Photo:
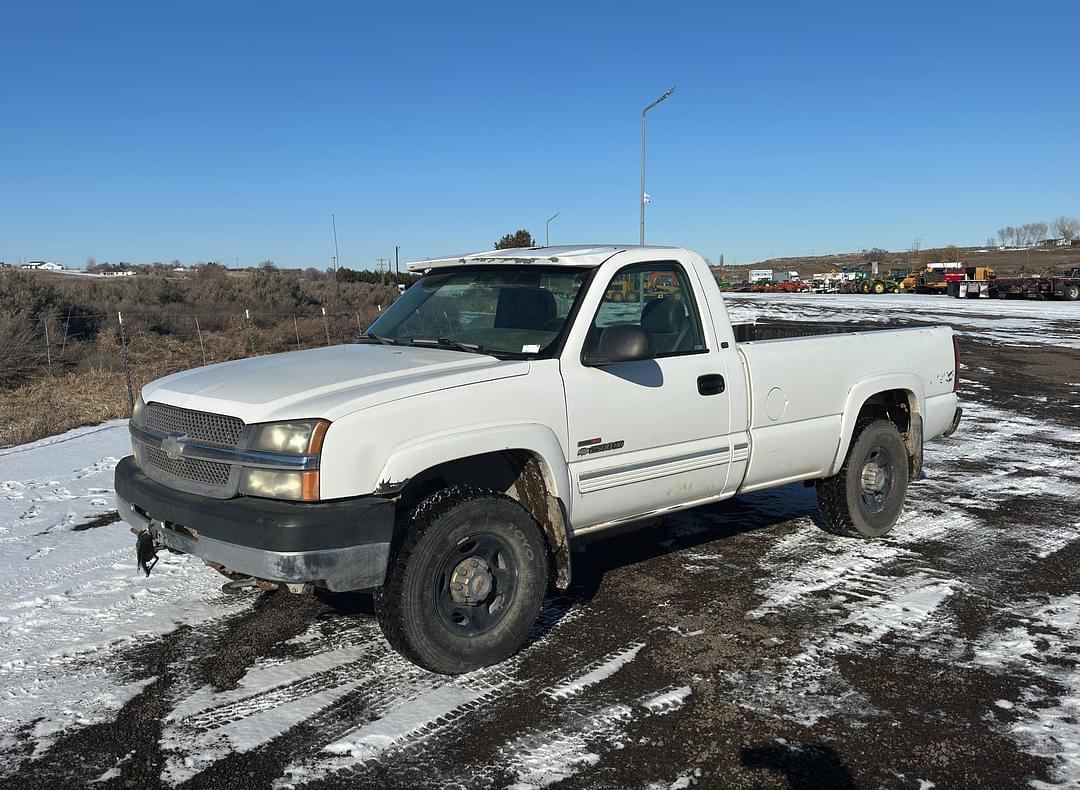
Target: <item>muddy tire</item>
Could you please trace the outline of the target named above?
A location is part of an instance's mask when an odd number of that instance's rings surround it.
[[[421,503],[399,527],[391,553],[386,580],[375,596],[376,615],[384,635],[393,648],[418,666],[444,674],[457,674],[500,662],[520,649],[537,617],[548,585],[548,555],[543,532],[528,512],[510,498],[491,491],[465,486],[455,486],[439,491]]]
[[[836,534],[854,537],[872,538],[884,536],[892,529],[903,507],[907,489],[909,467],[906,447],[896,427],[886,420],[874,420],[859,426],[846,460],[837,475],[817,481],[817,501],[825,529]]]

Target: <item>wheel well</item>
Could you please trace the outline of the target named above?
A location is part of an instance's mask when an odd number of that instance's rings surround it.
[[[399,494],[397,504],[398,516],[404,516],[422,501],[441,489],[460,484],[477,486],[507,495],[527,510],[542,528],[555,566],[557,587],[564,589],[569,586],[571,571],[565,511],[555,493],[556,489],[549,469],[538,455],[526,449],[508,449],[469,456],[438,464],[411,478]]]
[[[907,390],[895,389],[876,393],[864,402],[856,420],[855,435],[860,430],[860,426],[866,422],[877,419],[884,419],[892,423],[897,429],[904,441],[908,451],[910,477],[914,480],[919,476],[922,467],[923,445],[922,416],[919,411],[918,400],[914,393]],[[854,443],[855,434],[848,446]]]

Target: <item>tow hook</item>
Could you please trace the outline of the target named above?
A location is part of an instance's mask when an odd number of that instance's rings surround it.
[[[147,578],[151,571],[158,561],[157,549],[153,537],[148,530],[143,530],[136,533],[136,551],[138,568],[145,572]]]

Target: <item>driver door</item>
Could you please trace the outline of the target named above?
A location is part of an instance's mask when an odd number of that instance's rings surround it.
[[[724,383],[727,376],[725,360],[717,351],[709,323],[702,321],[693,280],[678,262],[665,261],[625,266],[610,279],[581,349],[567,346],[561,360],[568,416],[571,482],[573,487],[572,521],[576,532],[672,506],[717,498],[724,489],[730,461],[730,402]],[[605,327],[621,323],[639,325],[650,333],[656,353],[653,359],[593,366],[583,364],[583,356]]]

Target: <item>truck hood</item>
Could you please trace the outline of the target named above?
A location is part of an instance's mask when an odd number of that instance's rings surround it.
[[[150,383],[141,391],[145,402],[156,401],[190,409],[235,416],[247,423],[306,418],[337,419],[349,413],[387,402],[450,388],[528,374],[531,363],[520,360],[500,360],[489,356],[445,349],[363,344],[351,344],[249,358],[217,364],[173,374]]]

